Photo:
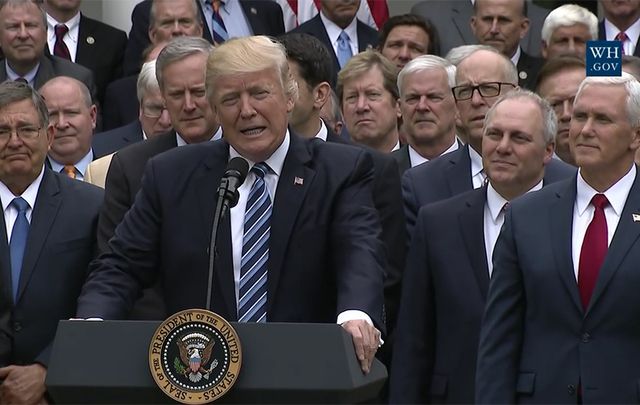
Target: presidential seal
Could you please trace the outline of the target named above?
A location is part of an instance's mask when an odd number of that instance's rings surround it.
[[[240,342],[236,332],[228,322],[214,312],[198,309],[180,311],[167,319],[158,327],[151,340],[149,351],[149,364],[151,373],[157,385],[166,395],[179,402],[186,404],[202,404],[212,402],[224,395],[234,384],[238,376],[242,360]]]

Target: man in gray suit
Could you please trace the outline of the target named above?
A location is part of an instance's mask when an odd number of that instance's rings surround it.
[[[474,13],[474,6],[470,0],[453,1],[449,0],[427,0],[414,5],[410,13],[420,15],[428,19],[434,24],[439,35],[441,55],[445,55],[451,49],[461,45],[478,43],[471,29],[469,22]],[[549,11],[534,4],[527,2],[526,14],[530,22],[531,27],[520,43],[524,51],[531,55],[536,56],[540,55],[541,27]]]

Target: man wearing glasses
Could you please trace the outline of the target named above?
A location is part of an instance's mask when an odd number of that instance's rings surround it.
[[[486,46],[478,45],[465,47],[466,55],[457,63],[456,84],[453,90],[460,125],[458,129],[463,137],[468,139],[468,144],[464,147],[406,172],[402,180],[403,195],[408,229],[410,236],[421,206],[448,198],[482,186],[486,178],[484,173],[481,155],[482,147],[482,133],[486,113],[500,96],[517,88],[518,78],[517,70],[511,61],[493,48]],[[569,176],[572,172],[569,166],[554,159],[546,165],[547,176],[560,177]]]
[[[47,108],[42,98],[27,84],[8,81],[0,84],[0,198],[3,210],[0,241],[0,403],[44,403],[46,369],[49,359],[51,343],[59,320],[73,316],[76,310],[76,302],[87,273],[88,264],[94,256],[98,215],[103,196],[102,190],[86,183],[69,179],[66,175],[56,173],[44,165],[47,152],[53,141],[55,129],[50,125]]]

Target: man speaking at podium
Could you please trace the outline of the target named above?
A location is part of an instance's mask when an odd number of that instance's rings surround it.
[[[371,198],[373,167],[370,155],[360,148],[299,138],[287,128],[287,114],[292,110],[297,94],[297,85],[290,76],[284,48],[263,35],[227,41],[213,51],[208,60],[206,83],[209,100],[223,129],[224,140],[179,148],[153,158],[147,165],[141,188],[132,207],[116,230],[110,245],[111,251],[92,263],[89,276],[78,302],[78,318],[124,319],[143,287],[150,286],[159,277],[163,285],[168,315],[184,309],[207,307],[209,246],[216,201],[216,190],[230,159],[240,156],[248,161],[251,169],[240,188],[238,203],[221,222],[217,240],[210,309],[230,321],[339,323],[351,334],[362,371],[367,373],[379,344],[382,327],[384,252],[379,240],[380,226]]]

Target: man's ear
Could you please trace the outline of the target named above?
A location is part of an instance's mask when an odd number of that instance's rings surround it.
[[[312,92],[314,101],[313,107],[317,110],[321,110],[329,98],[331,93],[331,89],[330,85],[326,82],[321,82],[313,88]]]

